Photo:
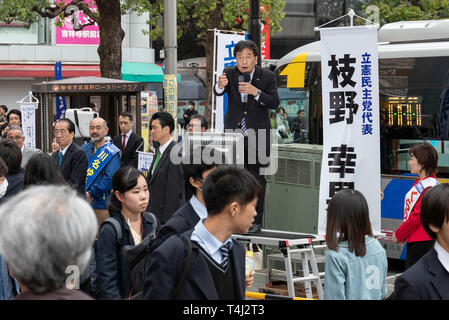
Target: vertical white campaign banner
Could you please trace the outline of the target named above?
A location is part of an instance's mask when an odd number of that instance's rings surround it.
[[[380,235],[381,226],[380,195],[381,188],[380,165],[379,106],[379,87],[378,64],[377,30],[376,26],[360,26],[355,27],[341,27],[321,29],[321,54],[323,117],[323,151],[321,173],[318,222],[318,234],[325,234],[326,230],[327,210],[328,202],[335,193],[343,189],[355,189],[361,192],[367,200],[372,228],[374,235]]]
[[[23,133],[25,137],[24,145],[29,148],[36,148],[35,135],[36,137],[35,111],[38,106],[38,102],[25,102],[21,101],[20,103],[22,123],[22,127]]]
[[[240,41],[247,39],[244,33],[239,34],[235,33],[223,33],[218,30],[215,30],[214,45],[214,80],[213,85],[215,85],[218,80],[218,76],[223,73],[224,68],[231,67],[236,65],[236,59],[234,56],[233,51],[236,44]],[[212,89],[212,118],[215,114],[215,126],[212,121],[211,127],[214,128],[215,132],[224,132],[224,114],[226,107],[226,96],[215,96],[215,105],[214,102],[214,98],[213,87]]]

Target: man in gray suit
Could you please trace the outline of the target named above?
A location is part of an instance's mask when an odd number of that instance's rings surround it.
[[[31,157],[36,154],[40,154],[43,152],[39,149],[31,148],[29,148],[24,145],[25,137],[21,128],[22,127],[16,126],[11,126],[8,131],[7,134],[7,138],[9,138],[15,141],[15,142],[21,150],[22,154],[22,158],[21,167],[25,168],[26,165]]]

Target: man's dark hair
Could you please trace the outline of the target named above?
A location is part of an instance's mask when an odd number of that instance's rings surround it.
[[[204,116],[197,114],[195,115],[193,115],[190,119],[190,121],[194,119],[200,119],[201,121],[201,127],[204,127],[207,131],[208,127],[208,123]]]
[[[6,164],[8,168],[8,174],[16,174],[20,172],[21,163],[22,159],[22,154],[20,149],[17,145],[14,140],[8,138],[4,138],[0,140],[0,156]]]
[[[12,111],[11,109],[7,115],[7,122],[9,123],[10,116],[11,114],[15,114],[19,116],[20,120],[21,121],[22,121],[21,112],[20,110],[16,109],[12,109]]]
[[[194,101],[190,100],[188,101],[188,105],[192,105],[195,106],[195,105]]]
[[[128,117],[132,123],[133,121],[133,114],[129,112],[120,112],[119,116],[126,117]]]
[[[67,123],[68,127],[69,134],[70,133],[75,133],[75,125],[73,121],[71,119],[67,118],[63,118],[59,120],[58,119],[57,123],[59,122],[63,122]]]
[[[152,119],[151,117],[150,127],[151,129],[152,122],[157,119],[160,123],[162,128],[169,126],[170,130],[170,133],[172,133],[174,129],[174,120],[173,116],[169,113],[160,111],[153,114]]]
[[[211,173],[207,177],[203,185],[203,196],[209,216],[218,214],[223,211],[225,207],[235,201],[241,206],[245,206],[261,195],[261,187],[258,181],[250,172],[245,169],[230,165],[224,165],[217,168]]]
[[[220,164],[224,163],[224,156],[221,152],[216,149],[208,150],[204,152],[207,146],[199,146],[194,148],[192,152],[189,152],[189,159],[183,159],[182,167],[183,169],[186,186],[185,185],[186,200],[190,199],[192,195],[195,195],[196,191],[195,187],[191,185],[189,180],[191,176],[194,180],[203,180],[202,176],[204,172],[216,167]],[[207,161],[202,157],[205,152],[211,159],[221,159],[218,161]]]
[[[8,109],[6,105],[0,105],[0,109],[1,108],[6,112],[8,112]]]
[[[430,188],[424,193],[421,204],[420,219],[424,229],[431,239],[436,239],[436,233],[430,229],[430,225],[441,229],[445,221],[449,221],[449,184],[440,184],[436,186],[431,188]]]
[[[6,164],[2,158],[0,156],[0,177],[6,177],[8,173],[8,168]]]
[[[252,50],[254,54],[254,56],[258,57],[259,53],[259,50],[257,45],[254,41],[250,40],[241,40],[235,45],[233,53],[235,58],[238,55],[236,54],[242,51],[242,50],[246,48]]]

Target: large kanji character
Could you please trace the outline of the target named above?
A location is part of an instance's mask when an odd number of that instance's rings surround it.
[[[342,146],[336,147],[331,147],[331,153],[328,154],[328,158],[333,160],[328,161],[329,169],[329,173],[339,173],[339,178],[344,178],[346,173],[354,174],[356,164],[355,160],[357,157],[353,147],[349,147],[345,144],[340,145]]]

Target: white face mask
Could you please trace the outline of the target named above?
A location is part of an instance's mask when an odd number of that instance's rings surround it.
[[[2,198],[6,193],[8,185],[8,182],[6,178],[2,184],[0,184],[0,198]]]

